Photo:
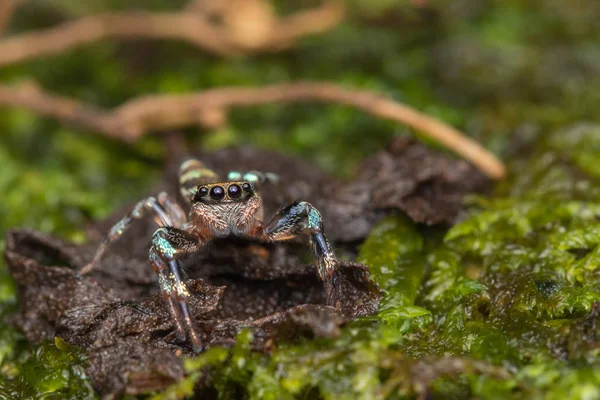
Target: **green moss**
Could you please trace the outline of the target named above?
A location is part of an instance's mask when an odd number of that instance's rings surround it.
[[[389,324],[393,324],[403,331],[409,329],[411,319],[430,315],[429,310],[413,305],[425,272],[425,259],[421,253],[424,245],[423,238],[414,225],[406,217],[389,216],[374,228],[369,238],[363,243],[358,257],[358,261],[369,265],[372,278],[387,294],[381,305],[378,318]]]
[[[73,348],[57,338],[54,343],[46,343],[40,346],[31,354],[21,347],[20,354],[13,354],[2,361],[3,376],[0,380],[0,397],[14,399],[90,399],[97,398],[84,369],[85,363],[79,349]],[[13,349],[19,348],[18,341],[12,337]],[[9,332],[10,328],[3,331]],[[0,345],[5,345],[4,340]]]
[[[549,141],[549,147],[554,150],[561,152],[572,162],[584,172],[592,176],[600,178],[600,145],[598,138],[600,135],[600,127],[593,124],[580,124],[565,130],[561,130],[550,136]]]

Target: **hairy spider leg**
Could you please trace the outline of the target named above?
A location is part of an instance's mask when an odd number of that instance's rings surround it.
[[[152,246],[149,252],[149,258],[153,269],[158,276],[158,280],[162,295],[167,304],[167,307],[175,324],[175,329],[177,340],[184,341],[186,337],[183,317],[182,313],[178,307],[178,301],[175,289],[175,285],[170,278],[167,265],[155,249]]]
[[[150,214],[159,227],[154,233],[149,254],[150,261],[153,268],[158,275],[159,284],[175,324],[176,336],[182,341],[186,338],[185,325],[188,329],[189,335],[195,351],[200,351],[202,347],[194,322],[188,307],[189,292],[179,273],[178,257],[186,253],[197,250],[201,245],[200,239],[183,230],[187,225],[187,216],[182,208],[166,192],[162,192],[156,197],[150,197],[141,201],[123,218],[112,227],[97,250],[92,261],[80,270],[81,275],[90,273],[95,267],[111,243],[117,240],[132,224],[136,220],[142,219],[145,215]],[[217,174],[205,167],[203,163],[194,159],[189,159],[181,164],[179,174],[179,182],[181,194],[186,200],[191,202],[196,193],[198,185],[219,180]]]
[[[166,210],[168,215],[171,219],[171,224],[168,225],[175,227],[183,228],[188,221],[187,214],[175,200],[165,192],[160,192],[157,198],[159,204]]]
[[[202,351],[202,344],[188,306],[190,292],[180,276],[178,259],[185,254],[198,250],[201,244],[198,238],[181,229],[173,227],[160,227],[153,235],[149,256],[153,268],[158,275],[160,288],[164,298],[167,302],[171,314],[175,323],[177,337],[182,341],[186,338],[184,323],[195,352]]]
[[[80,274],[84,275],[90,273],[98,264],[103,255],[112,243],[119,239],[132,224],[134,222],[143,218],[149,213],[159,226],[183,226],[187,221],[187,217],[183,211],[167,193],[162,192],[158,195],[158,199],[154,197],[149,197],[137,203],[135,207],[124,217],[113,226],[105,236],[103,241],[98,248],[91,262],[85,266],[80,270]]]
[[[276,184],[279,183],[279,175],[269,172],[264,172],[252,170],[247,172],[243,174],[237,171],[232,171],[228,172],[227,179],[229,181],[246,181],[255,185],[256,186],[260,186],[265,183],[272,183]]]
[[[280,211],[264,229],[264,233],[270,241],[280,241],[287,240],[300,235],[308,233],[310,236],[310,245],[313,255],[317,262],[319,276],[325,285],[327,301],[327,305],[333,305],[334,275],[338,268],[338,261],[333,251],[331,246],[324,233],[323,221],[321,215],[317,209],[307,202],[295,202]]]
[[[137,203],[133,210],[113,226],[105,237],[104,241],[98,249],[92,261],[81,270],[80,274],[86,274],[92,271],[110,244],[117,240],[135,220],[139,220],[149,213],[160,227],[154,234],[152,246],[149,253],[150,262],[158,276],[159,284],[170,313],[175,323],[175,329],[178,339],[184,341],[186,336],[184,326],[188,326],[190,337],[195,347],[200,343],[191,318],[187,305],[189,293],[181,279],[176,260],[167,259],[162,250],[165,246],[162,239],[165,235],[163,230],[173,229],[184,226],[187,221],[187,217],[179,205],[166,192],[161,192],[157,198],[150,197]],[[193,240],[195,246],[199,245],[198,239]],[[171,253],[176,254],[176,250],[171,249]],[[167,244],[167,249],[171,248]]]

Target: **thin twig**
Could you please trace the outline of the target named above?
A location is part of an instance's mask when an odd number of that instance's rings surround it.
[[[238,21],[241,25],[220,25],[209,22],[205,14],[190,11],[153,13],[145,12],[104,13],[67,22],[53,27],[17,35],[0,40],[0,67],[47,55],[56,54],[94,42],[106,39],[135,39],[140,38],[180,40],[221,56],[231,56],[256,51],[267,51],[276,50],[288,45],[294,40],[302,36],[328,31],[341,20],[343,9],[338,0],[332,0],[315,9],[304,11],[285,17],[281,17],[266,15],[272,23],[268,24],[267,30],[258,35],[245,34],[243,20]],[[3,5],[6,0],[0,0]],[[249,41],[249,36],[255,39]]]
[[[269,47],[275,48],[286,46],[299,38],[308,34],[315,34],[325,32],[338,24],[342,19],[345,11],[342,3],[338,1],[330,1],[325,3],[320,7],[296,13],[278,21],[274,29],[275,34],[271,36]]]
[[[190,13],[157,13],[136,12],[132,13],[112,13],[100,14],[61,24],[55,27],[39,30],[10,37],[0,41],[0,67],[42,56],[60,53],[93,42],[110,38],[136,38],[177,39],[189,42],[200,48],[221,55],[229,55],[235,52],[233,45],[226,40],[226,35],[218,28],[210,25],[201,16]]]
[[[226,87],[185,95],[150,95],[131,100],[111,111],[102,111],[67,98],[45,93],[32,85],[0,86],[0,106],[19,107],[94,131],[100,132],[110,137],[122,140],[132,141],[151,131],[166,131],[192,124],[205,125],[208,116],[217,115],[223,121],[229,108],[239,106],[252,106],[272,103],[295,102],[316,102],[341,104],[356,108],[371,115],[405,124],[414,128],[420,135],[434,139],[472,163],[493,179],[502,179],[507,171],[501,161],[474,141],[455,129],[410,107],[371,92],[351,90],[329,83],[300,82],[296,83],[274,85],[257,88]]]
[[[73,124],[94,131],[100,132],[109,137],[122,140],[126,140],[122,133],[109,129],[107,122],[110,118],[106,112],[94,109],[69,98],[47,93],[41,90],[34,83],[26,83],[13,86],[0,85],[0,105],[11,107],[20,107],[44,116],[55,118],[64,123]]]

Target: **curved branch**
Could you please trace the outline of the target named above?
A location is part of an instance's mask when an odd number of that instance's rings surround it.
[[[299,82],[254,88],[228,87],[208,90],[198,93],[183,95],[151,95],[134,99],[111,111],[102,111],[89,107],[70,99],[45,93],[29,85],[11,86],[0,85],[0,105],[25,108],[34,112],[80,126],[122,140],[132,141],[150,131],[164,131],[192,124],[205,124],[207,120],[215,120],[214,115],[222,116],[232,107],[287,102],[316,102],[341,104],[355,108],[374,116],[395,121],[412,127],[422,136],[434,139],[472,163],[493,179],[502,179],[506,173],[505,167],[500,160],[477,143],[452,127],[412,108],[371,92],[350,90],[328,83]]]
[[[262,34],[254,36],[243,30],[245,24],[243,19],[230,26],[210,23],[205,14],[189,11],[153,13],[143,12],[104,13],[67,22],[53,27],[17,35],[0,40],[0,67],[47,55],[56,54],[94,42],[106,39],[132,39],[136,38],[180,40],[212,53],[222,56],[233,56],[250,52],[276,50],[289,45],[295,40],[303,36],[327,31],[340,22],[344,9],[338,0],[331,0],[317,8],[296,13],[286,17],[279,17],[269,14],[264,15],[266,21],[272,22],[261,26]],[[18,0],[0,0],[9,2]]]
[[[46,55],[55,54],[93,42],[110,38],[146,38],[177,39],[189,42],[196,46],[220,55],[229,55],[235,52],[233,45],[226,40],[226,36],[219,28],[209,25],[201,16],[190,13],[159,13],[136,12],[132,13],[112,13],[100,14],[61,24],[58,26],[18,35],[0,41],[0,66],[3,66]]]

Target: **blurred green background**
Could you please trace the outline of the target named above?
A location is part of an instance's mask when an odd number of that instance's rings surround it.
[[[342,23],[327,33],[301,39],[289,49],[232,58],[219,57],[182,42],[157,40],[105,41],[0,69],[2,84],[33,80],[46,90],[109,109],[137,96],[155,93],[182,93],[223,86],[258,85],[299,80],[331,81],[348,88],[372,90],[412,106],[464,131],[506,161],[510,177],[496,185],[492,196],[467,198],[470,217],[449,231],[415,226],[400,215],[384,221],[361,248],[360,259],[371,266],[374,278],[388,291],[380,315],[352,324],[338,341],[312,341],[281,346],[271,358],[249,353],[242,340],[234,350],[217,349],[187,366],[193,376],[203,363],[212,364],[217,372],[214,384],[226,399],[232,386],[252,398],[349,398],[410,398],[422,395],[443,398],[600,398],[600,326],[598,306],[600,286],[600,4],[597,0],[465,1],[350,0]],[[166,159],[162,137],[149,135],[130,146],[17,109],[0,108],[0,238],[12,227],[28,227],[82,242],[82,227],[141,195],[160,175]],[[182,130],[192,147],[210,149],[231,145],[251,145],[302,156],[341,178],[352,176],[359,162],[383,147],[393,135],[414,135],[409,128],[336,105],[305,104],[260,106],[232,110],[225,125],[212,132],[195,126]],[[0,398],[90,398],[93,392],[81,366],[86,364],[79,353],[63,343],[30,347],[6,324],[0,326]],[[185,1],[32,0],[20,6],[5,37],[99,12],[126,10],[179,10]],[[423,390],[418,371],[434,371],[442,356],[460,357],[463,366],[454,373],[440,373]],[[15,308],[15,292],[3,264],[0,268],[0,312],[5,315]],[[275,1],[277,12],[287,14],[319,4],[310,0]],[[164,394],[172,397],[188,389],[182,386]]]

